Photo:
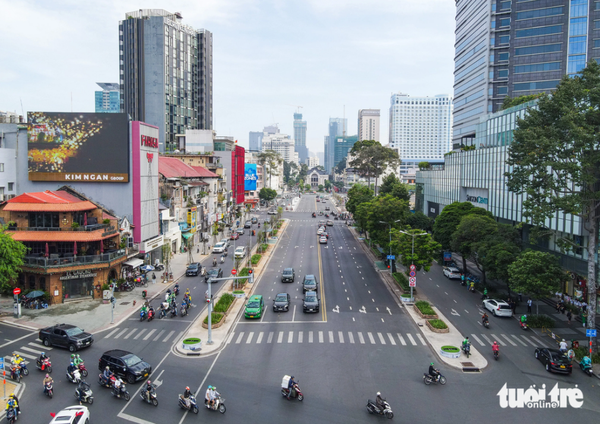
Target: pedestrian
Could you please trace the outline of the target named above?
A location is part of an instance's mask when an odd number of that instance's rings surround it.
[[[572,314],[571,309],[570,311],[569,309],[566,315],[567,317],[567,322],[569,326],[571,324]]]
[[[155,284],[156,282],[156,277],[155,273],[153,273],[152,278],[152,283]]]
[[[557,302],[555,308],[557,313],[560,313],[560,302]]]
[[[511,299],[510,307],[511,307],[513,315],[517,314],[516,313],[516,302]]]
[[[583,312],[585,313],[587,310],[587,306],[588,306],[586,302],[584,301],[586,300],[584,300],[581,305],[582,311]]]
[[[584,329],[586,326],[586,322],[587,312],[583,312],[581,315],[582,322]]]
[[[518,301],[521,302],[522,300],[522,294],[520,293],[518,293]]]
[[[530,297],[527,302],[527,313],[530,314],[532,313],[532,300]]]

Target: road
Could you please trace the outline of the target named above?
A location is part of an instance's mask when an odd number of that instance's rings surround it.
[[[107,390],[93,384],[95,403],[91,406],[94,422],[189,423],[211,419],[226,423],[256,421],[269,423],[280,422],[374,423],[378,418],[369,416],[364,406],[380,390],[395,410],[395,421],[421,423],[476,422],[497,418],[534,423],[577,418],[590,423],[599,410],[596,382],[576,370],[571,377],[549,375],[532,357],[534,339],[527,339],[511,328],[517,323],[493,318],[489,336],[477,323],[477,299],[454,282],[447,281],[436,266],[428,275],[419,274],[419,289],[437,305],[463,333],[475,335],[483,343],[496,336],[507,344],[501,348],[502,357],[480,373],[469,374],[442,367],[401,304],[397,303],[344,223],[336,220],[328,229],[330,236],[327,245],[319,245],[316,234],[318,218],[311,218],[311,212],[326,207],[311,195],[304,195],[295,211],[283,213],[291,221],[262,276],[257,279],[255,293],[265,296],[267,310],[260,320],[242,320],[234,326],[225,348],[216,355],[197,358],[178,357],[171,349],[173,341],[200,311],[200,307],[194,309],[189,318],[177,318],[140,323],[135,316],[115,329],[96,334],[94,346],[81,352],[91,371],[90,380],[95,380],[95,360],[107,349],[120,347],[137,353],[154,366],[151,379],[159,384],[157,409],[141,402],[137,393],[140,383],[128,387],[134,396],[129,403],[112,398]],[[582,409],[567,408],[554,410],[501,409],[497,394],[505,383],[510,387],[527,388],[532,384],[552,386],[558,382],[560,387],[579,385],[585,395]],[[57,370],[54,374],[57,396],[50,401],[37,390],[27,390],[21,401],[30,422],[44,422],[50,412],[71,404],[74,386],[63,380],[69,353],[54,348],[50,353]],[[227,412],[223,415],[201,408],[198,418],[177,407],[177,396],[187,385],[202,398],[208,384],[213,384],[226,399]],[[320,284],[321,311],[315,315],[302,313],[302,277],[307,274],[315,274]],[[288,401],[278,393],[283,374],[294,374],[306,396],[304,402]],[[424,386],[422,376],[432,360],[449,380],[446,386]],[[288,292],[293,299],[290,312],[272,312],[272,300],[278,292]],[[182,280],[181,289],[190,288],[196,301],[203,295],[204,284],[192,277]],[[295,283],[281,283],[281,271],[292,266],[297,274]],[[28,346],[35,342],[31,336],[3,349],[2,354],[16,346]],[[41,385],[41,373],[35,372],[24,381]]]

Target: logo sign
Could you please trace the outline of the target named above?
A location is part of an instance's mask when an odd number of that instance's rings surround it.
[[[152,153],[148,153],[147,151],[146,155],[147,157],[148,163],[152,163],[154,154]]]
[[[258,178],[257,173],[257,164],[244,164],[244,191],[253,191],[257,190],[257,182]]]
[[[387,255],[387,259],[390,260],[395,260],[395,255]]]
[[[597,330],[595,329],[586,329],[586,337],[596,337],[597,335]]]
[[[17,287],[18,288],[13,289],[13,294],[15,295],[19,295],[21,293],[21,289]]]
[[[479,196],[474,196],[467,194],[466,197],[466,201],[473,203],[485,204],[486,206],[488,203],[488,198],[486,198]]]
[[[576,408],[580,408],[583,404],[583,394],[581,390],[577,388],[559,388],[557,383],[548,393],[544,384],[538,389],[535,384],[531,386],[526,390],[522,388],[507,388],[507,383],[505,383],[501,390],[497,394],[501,408],[525,408],[546,409],[565,408],[569,407]]]
[[[417,270],[416,269],[416,266],[413,264],[410,265],[410,270],[413,271]]]
[[[237,271],[236,269],[232,269],[231,272],[232,275],[236,275]]]
[[[416,277],[416,272],[414,271],[410,271],[409,276],[412,277]]]

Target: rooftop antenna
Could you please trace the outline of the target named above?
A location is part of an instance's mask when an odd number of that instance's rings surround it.
[[[24,113],[23,103],[22,102],[22,98],[20,98],[20,100],[22,112],[23,119],[26,119],[26,117]]]

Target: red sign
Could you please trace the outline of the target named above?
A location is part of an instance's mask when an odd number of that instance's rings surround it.
[[[146,154],[148,162],[149,163],[151,163],[153,159],[153,155],[154,155],[153,153],[149,153],[147,152]]]
[[[236,275],[237,271],[236,269],[232,269],[231,272],[232,275]]]
[[[15,295],[19,295],[21,293],[21,289],[17,287],[18,288],[13,289],[13,294]]]
[[[413,264],[410,265],[410,270],[413,271],[417,270],[416,269],[416,266]]]
[[[158,139],[154,137],[143,135],[141,137],[141,145],[144,146],[158,148],[159,146]]]

